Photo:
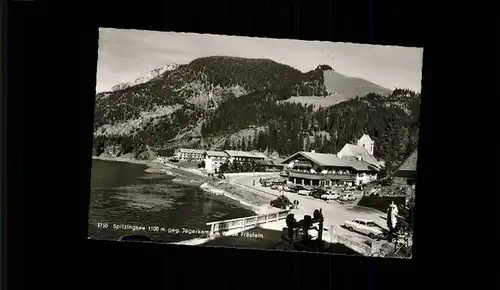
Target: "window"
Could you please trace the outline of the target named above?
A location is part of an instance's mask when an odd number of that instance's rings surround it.
[[[355,222],[361,225],[365,225],[365,222],[363,221],[356,220],[358,221]]]

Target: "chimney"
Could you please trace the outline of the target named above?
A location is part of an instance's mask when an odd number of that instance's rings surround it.
[[[315,150],[311,150],[311,153],[315,153]]]

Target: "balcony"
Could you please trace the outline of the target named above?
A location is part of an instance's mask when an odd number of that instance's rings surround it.
[[[305,168],[312,168],[312,165],[310,161],[298,161],[294,163],[294,167]]]
[[[297,178],[313,180],[332,180],[347,181],[356,180],[356,174],[328,174],[314,173],[295,171],[290,171],[287,173],[288,172],[283,172],[279,175],[283,177],[293,178]]]

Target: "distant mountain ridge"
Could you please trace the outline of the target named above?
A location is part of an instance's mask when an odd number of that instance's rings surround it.
[[[374,93],[386,96],[390,94],[393,90],[388,89],[369,81],[359,78],[346,76],[332,70],[324,72],[324,83],[329,96],[334,96],[339,97],[339,101],[344,101],[350,98],[358,96],[361,97],[366,95],[370,93]]]
[[[315,123],[314,116],[325,111],[315,113],[307,105],[290,102],[291,97],[299,99],[303,96],[315,96],[322,99],[335,98],[339,106],[349,100],[360,98],[351,105],[359,108],[365,95],[379,96],[366,99],[370,109],[397,115],[401,119],[407,119],[406,115],[412,114],[396,104],[393,97],[399,94],[363,79],[346,77],[325,65],[304,73],[292,67],[267,59],[255,59],[221,56],[210,56],[196,59],[187,64],[166,66],[153,71],[146,76],[124,85],[115,86],[113,91],[97,94],[94,118],[94,153],[98,154],[103,150],[116,154],[127,152],[140,152],[147,145],[157,153],[164,154],[177,147],[210,148],[220,149],[229,147],[243,149],[242,143],[254,142],[259,134],[265,134],[268,145],[281,154],[287,154],[299,147],[299,143],[307,147],[306,141],[292,141],[293,147],[280,143],[287,141],[273,135],[272,131],[279,123],[288,124],[286,130],[290,133],[283,132],[277,135],[302,134],[308,133],[312,141],[317,134],[334,138],[339,134],[327,126],[320,129]],[[342,133],[350,136],[360,132],[361,124],[350,132]],[[295,123],[287,120],[303,120],[302,125]],[[334,109],[327,114],[339,114]],[[346,135],[338,142],[344,142]],[[411,98],[420,98],[414,94]]]
[[[161,68],[157,68],[152,70],[145,75],[134,80],[135,81],[121,83],[112,87],[110,91],[116,91],[121,90],[150,81],[154,79],[159,77],[168,71],[172,71],[178,68],[180,64],[170,63],[172,64],[168,64]]]
[[[370,93],[376,93],[383,96],[387,96],[393,91],[380,86],[372,82],[359,78],[349,77],[336,72],[332,69],[327,69],[323,71],[323,83],[325,87],[326,93],[324,96],[318,95],[314,96],[296,95],[284,100],[280,100],[281,103],[286,102],[297,103],[314,106],[315,110],[337,104],[359,96],[364,96]]]

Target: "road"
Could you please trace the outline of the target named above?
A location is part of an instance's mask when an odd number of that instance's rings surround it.
[[[386,229],[385,213],[379,211],[374,209],[360,207],[350,204],[341,204],[337,202],[328,203],[322,200],[306,196],[301,196],[295,193],[284,192],[284,195],[292,201],[297,200],[299,201],[298,209],[291,210],[297,220],[301,220],[305,214],[312,215],[315,209],[321,209],[324,217],[324,228],[328,229],[331,225],[335,225],[339,226],[344,224],[345,220],[351,220],[357,218],[361,218],[375,221],[375,222]],[[247,187],[253,188],[255,192],[265,192],[268,194],[279,195],[279,192],[268,187],[261,186],[259,182],[259,175],[256,176],[242,175],[240,176],[230,176],[227,181]],[[361,234],[351,232],[341,227],[337,227],[338,234],[354,238],[357,240],[369,239]],[[279,231],[286,225],[282,222],[265,225]],[[265,177],[274,177],[266,173]],[[255,179],[255,186],[252,184]],[[277,173],[275,177],[280,176]]]

